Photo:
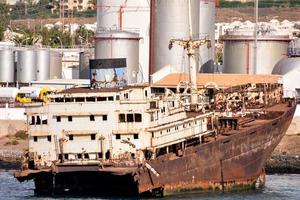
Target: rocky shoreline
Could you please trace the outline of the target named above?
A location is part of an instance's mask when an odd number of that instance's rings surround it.
[[[20,168],[21,164],[22,154],[23,154],[22,152],[18,150],[14,150],[0,149],[0,169],[15,169]]]
[[[282,174],[282,173],[289,174],[300,174],[300,156],[296,155],[272,155],[270,159],[266,162],[265,169],[267,174],[273,174],[277,173]]]

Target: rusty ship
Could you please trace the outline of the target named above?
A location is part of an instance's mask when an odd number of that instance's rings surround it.
[[[191,29],[189,39],[171,39],[169,45],[170,50],[175,45],[181,45],[187,52],[189,63],[189,75],[180,74],[179,77],[186,77],[173,84],[139,84],[122,85],[117,81],[116,70],[106,70],[105,77],[112,76],[111,82],[98,81],[94,77],[89,88],[71,88],[49,95],[49,101],[45,103],[33,103],[26,106],[29,141],[29,149],[24,155],[21,169],[15,172],[15,176],[20,182],[33,179],[35,186],[35,193],[40,194],[72,194],[131,195],[135,196],[144,195],[162,196],[188,190],[218,190],[222,191],[241,188],[252,188],[256,186],[257,181],[264,182],[264,164],[280,141],[291,123],[296,107],[295,99],[283,98],[283,86],[275,81],[254,81],[251,77],[229,86],[217,84],[218,79],[200,84],[196,64],[197,49],[202,45],[211,46],[209,38],[193,39]],[[92,76],[97,76],[96,72],[92,72]]]
[[[133,195],[148,195],[161,196],[187,190],[229,190],[237,188],[254,188],[258,180],[264,183],[264,164],[280,141],[291,123],[296,106],[295,99],[283,98],[283,86],[275,81],[258,80],[253,83],[253,77],[241,81],[228,87],[211,81],[199,84],[199,76],[195,70],[195,49],[204,44],[209,45],[209,41],[205,39],[199,40],[171,40],[169,47],[177,43],[187,49],[192,73],[185,75],[185,79],[173,84],[120,85],[111,82],[110,87],[96,87],[95,84],[107,84],[93,80],[90,88],[70,88],[49,96],[49,102],[28,104],[26,109],[29,139],[29,149],[24,155],[22,168],[14,174],[19,181],[34,180],[36,194],[58,194],[73,193]]]

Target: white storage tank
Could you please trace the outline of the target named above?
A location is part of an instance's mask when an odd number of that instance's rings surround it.
[[[50,52],[50,71],[49,73],[50,77],[48,78],[53,79],[58,79],[62,78],[62,53],[60,51],[52,50]]]
[[[80,52],[79,57],[79,78],[82,79],[90,79],[90,76],[89,63],[91,59],[94,59],[95,55],[93,50],[87,50]]]
[[[34,49],[26,48],[25,49],[19,50],[17,52],[17,81],[21,83],[28,83],[32,81],[36,80],[36,52]]]
[[[50,50],[48,49],[38,49],[37,52],[36,60],[37,70],[37,80],[39,81],[44,80],[48,80],[50,77]]]
[[[254,36],[238,35],[226,35],[222,37],[224,46],[223,59],[223,73],[249,74],[271,74],[274,66],[280,59],[286,56],[287,52],[288,44],[291,40],[288,36],[262,36],[258,36],[257,49],[257,69],[255,69],[254,57],[255,53],[254,44]]]
[[[150,2],[152,1],[146,0],[97,0],[97,33],[102,33],[108,31],[112,31],[116,30],[121,31],[125,31],[138,33],[141,38],[139,46],[139,63],[142,74],[143,72],[143,77],[148,77],[149,73],[149,43],[150,37],[149,33],[150,25]]]
[[[126,58],[127,70],[127,79],[128,83],[136,83],[139,75],[139,42],[140,38],[138,34],[122,31],[109,31],[111,32],[100,33],[96,35],[95,40],[95,58],[98,59]]]
[[[14,52],[12,48],[4,47],[2,48],[0,48],[0,83],[14,82]]]
[[[272,74],[281,75],[282,77],[282,82],[284,86],[284,95],[287,97],[294,97],[296,94],[299,98],[300,96],[300,44],[300,40],[298,39],[291,42],[290,42],[288,50],[288,56],[283,58],[275,65],[273,69]]]
[[[188,39],[190,35],[189,32],[189,8],[188,4],[189,0],[182,0],[178,1],[172,0],[154,0],[152,3],[152,9],[151,14],[153,21],[152,29],[154,29],[151,35],[151,58],[150,58],[152,73],[156,72],[166,66],[171,66],[173,70],[181,72],[189,72],[187,54],[181,46],[175,45],[173,46],[172,50],[167,49],[170,39]],[[199,48],[199,52],[197,57],[198,61],[198,72],[212,72],[213,70],[214,61],[215,19],[215,1],[207,1],[191,0],[192,37],[195,39],[202,39],[207,38],[211,39],[212,48],[208,48],[206,44]]]

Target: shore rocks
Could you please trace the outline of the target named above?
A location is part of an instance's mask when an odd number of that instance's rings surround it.
[[[266,171],[267,174],[282,173],[300,174],[300,156],[296,155],[273,155],[266,163],[265,167]]]

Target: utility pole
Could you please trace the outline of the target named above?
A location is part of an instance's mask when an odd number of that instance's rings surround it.
[[[258,73],[257,72],[257,40],[258,24],[258,0],[256,0],[255,3],[255,20],[254,35],[254,74]]]

